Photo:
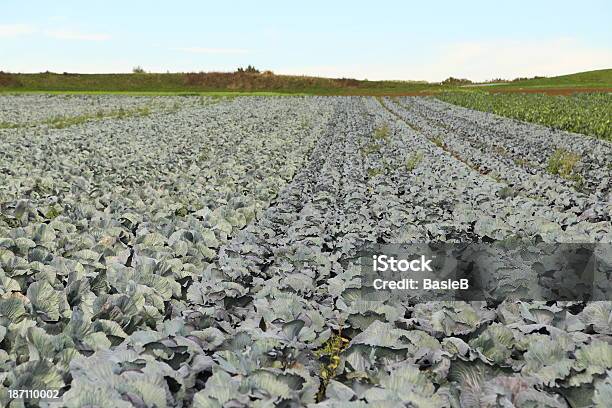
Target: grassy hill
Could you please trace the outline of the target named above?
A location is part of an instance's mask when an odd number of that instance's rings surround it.
[[[268,73],[160,73],[118,74],[58,74],[54,73],[24,74],[0,73],[0,92],[92,92],[155,93],[264,93],[287,94],[351,95],[408,95],[431,91],[440,86],[416,81],[363,81],[352,79],[340,79],[300,76],[275,75]]]
[[[612,69],[603,69],[546,78],[531,79],[503,84],[496,85],[491,88],[523,89],[528,88],[593,88],[598,89],[603,88],[608,89],[612,89]]]
[[[92,93],[171,94],[303,94],[326,95],[425,95],[459,88],[459,84],[451,85],[413,81],[372,81],[341,78],[329,78],[301,76],[275,75],[271,73],[251,73],[247,72],[225,73],[216,72],[204,73],[162,73],[106,74],[40,73],[34,74],[4,73],[0,72],[0,92]],[[534,79],[498,84],[470,85],[471,89],[481,89],[493,92],[526,92],[571,93],[577,91],[612,91],[612,69],[605,69],[555,77]]]

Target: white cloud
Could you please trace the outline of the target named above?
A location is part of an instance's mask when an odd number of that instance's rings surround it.
[[[87,33],[70,29],[58,29],[41,31],[35,26],[28,24],[9,24],[1,25],[0,23],[0,38],[10,38],[33,34],[41,34],[47,37],[63,40],[97,41],[105,41],[112,38],[109,34],[99,33]]]
[[[5,24],[0,26],[0,38],[9,38],[16,37],[24,35],[32,34],[37,31],[33,26],[26,24]]]
[[[49,30],[45,31],[45,35],[52,38],[63,40],[91,41],[106,41],[111,39],[113,37],[111,35],[102,33],[86,33],[74,30],[66,29],[60,29],[58,30]]]
[[[274,72],[297,75],[310,75],[332,77],[350,77],[359,79],[382,80],[387,79],[440,81],[450,76],[466,78],[477,81],[499,78],[531,77],[536,75],[553,76],[612,67],[612,48],[596,47],[571,39],[561,38],[559,39],[524,41],[504,40],[494,40],[450,43],[428,49],[427,55],[411,54],[410,62],[390,60],[386,63],[345,64],[308,66],[294,66],[273,68]]]
[[[560,38],[560,39],[524,41],[490,41],[457,43],[446,47],[439,59],[432,64],[420,67],[421,73],[427,77],[441,79],[448,76],[464,77],[474,80],[485,80],[495,78],[531,77],[536,75],[553,76],[583,71],[612,67],[612,48],[599,48],[584,44],[572,39]]]
[[[246,54],[251,51],[245,49],[227,48],[218,48],[196,47],[181,47],[174,50],[191,53],[210,54]]]

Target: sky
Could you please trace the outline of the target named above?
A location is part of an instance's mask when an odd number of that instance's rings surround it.
[[[121,0],[92,1],[2,0],[0,11],[0,70],[11,72],[40,72],[44,71],[94,73],[129,72],[137,65],[150,72],[234,71],[239,66],[251,65],[280,74],[311,75],[375,80],[386,79],[439,81],[451,76],[481,81],[496,78],[528,77],[537,75],[550,76],[612,67],[612,0],[567,1],[563,0],[466,1],[372,1],[312,0],[304,2],[278,1],[160,1]]]

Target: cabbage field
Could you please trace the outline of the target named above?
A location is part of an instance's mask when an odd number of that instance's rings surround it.
[[[480,112],[424,97],[238,97],[0,96],[0,207],[0,406],[87,407],[483,407],[609,407],[612,400],[612,301],[451,301],[407,302],[361,297],[360,268],[353,262],[360,248],[368,244],[493,242],[513,237],[527,242],[612,244],[612,144],[608,141]],[[59,398],[11,398],[13,390],[59,390]]]

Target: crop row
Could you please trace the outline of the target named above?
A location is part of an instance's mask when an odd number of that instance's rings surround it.
[[[481,154],[474,154],[474,158],[487,161],[504,160],[513,162],[512,167],[518,171],[554,179],[568,187],[567,192],[592,192],[598,195],[600,201],[610,201],[608,197],[612,184],[612,161],[610,157],[612,150],[609,142],[567,132],[554,131],[546,127],[510,120],[491,114],[467,109],[428,98],[403,98],[400,102],[411,112],[410,121],[426,121],[442,139],[437,142],[460,143],[466,146],[480,150]],[[567,165],[566,173],[555,172],[553,164],[558,164],[559,152],[575,159],[571,162],[561,162]],[[490,174],[495,177],[509,174],[502,170]],[[471,155],[463,154],[462,156],[469,159]],[[547,192],[548,188],[543,188],[542,192]]]
[[[0,97],[0,129],[15,128],[38,125],[47,125],[53,127],[65,127],[91,120],[109,118],[117,118],[140,115],[141,116],[160,111],[175,111],[184,107],[205,105],[213,102],[213,98],[177,97],[159,97],[92,95],[13,95],[9,94]]]

